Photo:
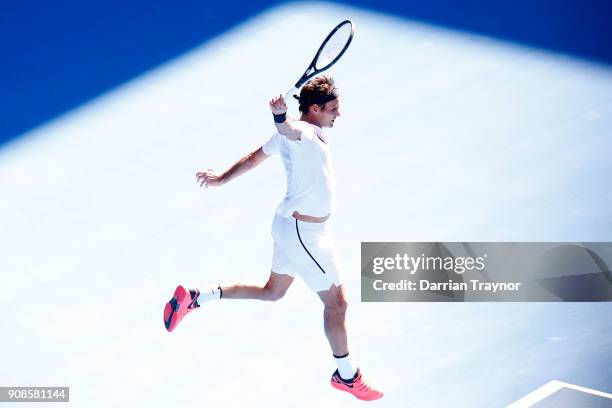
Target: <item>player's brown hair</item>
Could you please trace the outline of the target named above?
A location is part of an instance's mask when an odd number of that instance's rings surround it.
[[[338,97],[334,81],[332,77],[324,75],[325,76],[320,76],[310,80],[305,83],[300,92],[299,101],[299,111],[306,114],[311,106],[316,104],[323,110],[325,103]]]

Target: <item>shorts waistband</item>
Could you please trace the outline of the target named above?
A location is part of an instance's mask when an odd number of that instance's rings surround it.
[[[307,215],[303,215],[296,211],[294,211],[292,215],[292,217],[300,221],[310,223],[323,223],[329,219],[330,215],[330,214],[327,215],[323,217],[316,217]]]

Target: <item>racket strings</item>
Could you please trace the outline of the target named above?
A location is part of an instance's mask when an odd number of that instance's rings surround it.
[[[332,63],[341,54],[348,44],[351,38],[352,30],[351,24],[348,23],[341,26],[327,41],[324,45],[315,64],[315,68],[319,70],[323,69]]]

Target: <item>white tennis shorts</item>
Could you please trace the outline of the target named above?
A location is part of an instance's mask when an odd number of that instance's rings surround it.
[[[272,226],[272,236],[274,241],[272,267],[272,271],[279,274],[285,274],[294,277],[299,274],[312,291],[317,292],[327,290],[334,284],[338,287],[341,283],[340,268],[333,239],[326,223],[311,223],[300,221],[292,217],[286,218],[276,214]]]

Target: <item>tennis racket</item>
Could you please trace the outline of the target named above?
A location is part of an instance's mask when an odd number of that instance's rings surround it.
[[[336,63],[342,56],[350,45],[354,35],[354,30],[353,23],[349,20],[345,20],[339,24],[330,32],[321,45],[309,66],[301,77],[289,91],[285,94],[285,100],[288,101],[293,93],[297,91],[306,81],[318,74],[328,69]]]

